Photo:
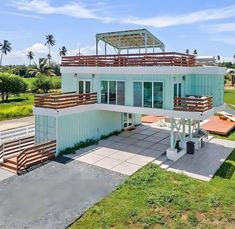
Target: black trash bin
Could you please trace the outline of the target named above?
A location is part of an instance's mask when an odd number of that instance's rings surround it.
[[[195,142],[191,141],[188,141],[187,144],[187,153],[190,154],[194,154],[195,152]]]

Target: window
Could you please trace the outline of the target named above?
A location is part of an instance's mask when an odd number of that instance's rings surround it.
[[[177,84],[174,84],[174,97],[177,97],[178,95],[178,93]]]
[[[123,81],[118,81],[117,84],[117,104],[120,105],[124,105],[125,103],[125,82]]]
[[[116,104],[116,81],[109,81],[109,104]]]
[[[153,102],[152,97],[152,82],[144,82],[144,107],[152,107],[152,100]]]
[[[125,82],[123,81],[101,81],[101,103],[113,104],[124,105],[125,103]]]
[[[155,82],[153,83],[154,85],[153,91],[154,95],[154,100],[153,98],[154,104],[154,108],[162,108],[163,106],[163,83],[161,82]]]
[[[144,107],[159,108],[163,108],[163,83],[161,82],[134,82],[133,85],[133,105],[137,107]]]
[[[84,80],[86,81],[82,80],[79,80],[79,84],[78,88],[79,86],[78,90],[80,94],[86,93],[90,93],[91,91],[91,81]]]
[[[91,91],[91,82],[89,81],[85,81],[85,91],[86,93],[90,93]]]
[[[178,86],[178,97],[182,98],[181,97],[181,83],[179,83]]]
[[[134,91],[134,106],[138,107],[142,107],[142,82],[134,82],[134,89],[133,87]]]
[[[108,103],[108,81],[101,81],[101,103]]]
[[[84,84],[83,85],[84,82],[83,81],[79,81],[79,93],[81,93],[81,95],[84,91],[84,86],[83,88]]]

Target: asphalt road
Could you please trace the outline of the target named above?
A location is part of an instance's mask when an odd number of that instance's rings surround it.
[[[74,160],[66,164],[55,162],[51,162],[26,174],[19,176],[13,176],[0,182],[0,228],[41,228],[47,229],[56,228],[64,228],[70,224],[91,206],[105,196],[114,190],[116,186],[123,182],[126,176],[114,172]]]

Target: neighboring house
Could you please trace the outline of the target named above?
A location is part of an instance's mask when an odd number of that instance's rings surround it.
[[[142,114],[159,115],[166,116],[171,119],[171,132],[170,147],[167,153],[168,158],[175,160],[184,154],[187,140],[192,140],[198,142],[202,140],[197,135],[200,128],[199,121],[205,119],[214,114],[215,110],[223,109],[224,79],[225,69],[215,66],[198,66],[193,55],[171,52],[164,52],[165,45],[146,29],[96,34],[96,55],[90,56],[63,56],[61,65],[62,79],[62,95],[36,95],[34,112],[36,119],[36,144],[56,139],[57,143],[57,154],[61,150],[71,146],[78,142],[93,138],[99,138],[114,131],[140,124]],[[98,55],[98,44],[100,40],[104,42],[104,55]],[[114,47],[118,54],[107,55],[107,45]],[[185,136],[185,125],[189,125],[189,137]],[[158,47],[163,51],[159,53],[155,52]]]

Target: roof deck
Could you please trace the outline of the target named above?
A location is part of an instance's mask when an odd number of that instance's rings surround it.
[[[163,52],[159,53],[154,53],[132,54],[127,54],[105,55],[100,55],[78,56],[66,56],[62,57],[61,66],[68,67],[107,67],[122,67],[145,66],[176,66],[191,67],[196,66],[196,60],[194,55],[189,55],[181,53],[175,52]]]

